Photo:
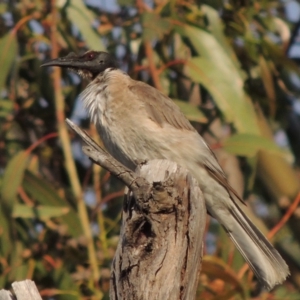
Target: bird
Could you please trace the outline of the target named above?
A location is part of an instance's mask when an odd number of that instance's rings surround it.
[[[281,256],[268,240],[252,222],[243,211],[239,202],[244,203],[243,200],[229,183],[215,155],[198,132],[194,128],[175,103],[167,96],[155,88],[141,81],[134,80],[119,68],[114,56],[106,52],[90,50],[80,56],[72,52],[66,56],[53,59],[43,64],[42,67],[57,67],[66,68],[89,80],[89,83],[80,96],[91,120],[95,125],[105,147],[112,156],[131,170],[135,171],[138,161],[148,161],[154,159],[166,159],[172,161],[185,168],[195,177],[203,193],[208,213],[220,223],[250,267],[256,276],[262,290],[271,290],[274,286],[283,282],[289,274],[289,268]]]

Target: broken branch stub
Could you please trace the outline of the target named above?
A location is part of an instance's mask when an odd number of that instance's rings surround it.
[[[146,300],[151,299],[164,300],[191,299],[195,298],[202,257],[202,243],[206,220],[206,211],[203,196],[196,181],[187,171],[176,164],[165,160],[153,160],[141,166],[137,171],[137,175],[146,179],[151,185],[151,190],[147,194],[149,199],[144,199],[144,204],[142,208],[131,193],[125,195],[120,239],[113,263],[111,276],[110,299],[117,300],[123,299]]]

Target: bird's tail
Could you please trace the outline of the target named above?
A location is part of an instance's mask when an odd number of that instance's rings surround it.
[[[224,227],[237,248],[247,262],[259,281],[265,289],[270,290],[276,285],[284,281],[289,274],[289,269],[285,262],[277,251],[266,238],[250,220],[240,208],[235,204],[231,209],[231,222],[226,222],[227,224],[231,223],[230,228]]]

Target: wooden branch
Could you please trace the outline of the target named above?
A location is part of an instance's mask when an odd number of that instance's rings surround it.
[[[14,282],[12,285],[16,297],[12,295],[9,291],[4,290],[0,290],[0,300],[15,300],[13,299],[20,300],[42,300],[42,299],[34,282],[30,280],[23,280],[25,281]]]
[[[202,257],[202,244],[204,231],[206,223],[206,210],[202,193],[196,180],[190,175],[186,169],[179,167],[176,163],[165,160],[154,160],[141,164],[135,172],[126,168],[98,145],[84,132],[69,120],[66,120],[70,127],[76,131],[87,145],[83,147],[84,153],[88,155],[92,161],[100,165],[122,180],[130,190],[125,194],[124,200],[120,238],[112,266],[110,293],[110,300],[148,300],[152,299],[161,300],[191,300],[195,298]]]
[[[128,188],[138,195],[142,186],[144,191],[151,187],[145,179],[138,176],[132,171],[123,165],[115,159],[95,142],[89,135],[68,119],[66,119],[67,124],[79,135],[87,146],[83,146],[83,152],[95,163],[101,166],[110,172],[115,176],[121,180]],[[139,198],[143,197],[140,194]]]

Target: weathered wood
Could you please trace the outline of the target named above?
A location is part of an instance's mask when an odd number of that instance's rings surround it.
[[[2,289],[0,291],[0,300],[15,300],[15,297],[10,293],[12,292]]]
[[[42,299],[34,282],[35,281],[27,280],[23,280],[25,281],[16,282],[12,283],[12,285],[14,292],[16,295],[17,300],[42,300]]]
[[[112,267],[110,295],[110,300],[119,300],[123,299],[130,300],[191,300],[195,298],[198,276],[200,271],[202,256],[202,243],[206,220],[206,210],[203,197],[197,182],[185,169],[172,162],[164,160],[156,160],[144,163],[134,172],[125,167],[92,140],[90,136],[69,120],[67,120],[68,125],[80,136],[87,145],[83,147],[83,151],[93,162],[102,166],[124,182],[130,191],[125,197],[124,201],[121,232],[120,239]]]
[[[110,300],[138,300],[142,299],[173,300],[182,299],[191,300],[195,297],[202,256],[202,243],[206,219],[206,211],[202,194],[195,179],[184,169],[169,161],[154,160],[142,166],[137,174],[147,179],[152,186],[148,199],[144,199],[146,205],[141,209],[135,198],[128,194],[125,198],[120,239],[112,267]]]
[[[12,287],[16,296],[13,296],[11,292],[4,289],[0,290],[0,300],[42,300],[42,299],[34,282],[35,281],[27,280],[23,280],[25,281],[21,281],[12,283]]]

